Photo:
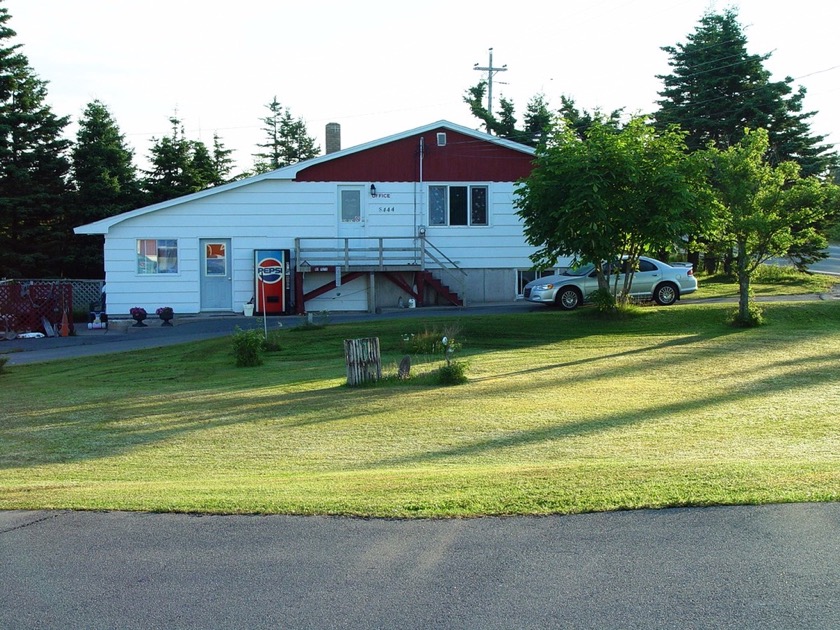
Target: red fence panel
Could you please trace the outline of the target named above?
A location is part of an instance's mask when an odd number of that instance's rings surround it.
[[[55,332],[59,335],[64,313],[67,313],[70,332],[73,332],[73,287],[69,282],[25,282],[7,281],[0,284],[0,325],[5,331],[24,332],[47,332],[44,321],[48,322]]]

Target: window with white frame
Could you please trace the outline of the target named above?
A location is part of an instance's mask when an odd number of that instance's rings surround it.
[[[488,186],[438,185],[429,186],[429,225],[436,226],[488,226]]]
[[[178,273],[177,239],[137,239],[137,274],[165,274]]]

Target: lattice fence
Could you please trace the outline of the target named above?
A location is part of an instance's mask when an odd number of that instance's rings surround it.
[[[87,312],[90,308],[91,304],[98,304],[102,302],[102,288],[105,284],[103,280],[67,280],[73,286],[73,310]],[[98,307],[104,309],[105,305]]]
[[[64,312],[67,312],[71,333],[73,329],[72,315],[73,291],[72,283],[64,281],[3,281],[0,285],[0,323],[5,333],[14,332],[48,332],[50,326],[57,332],[60,328]]]

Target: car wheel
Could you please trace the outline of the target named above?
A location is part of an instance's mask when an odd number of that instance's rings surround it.
[[[555,302],[558,306],[564,310],[573,310],[582,302],[582,294],[576,288],[570,287],[560,289],[556,295]]]
[[[654,299],[657,304],[664,306],[668,306],[674,304],[678,298],[679,294],[676,286],[670,283],[664,283],[656,288],[654,295]]]

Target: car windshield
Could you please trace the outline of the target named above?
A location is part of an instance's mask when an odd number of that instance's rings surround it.
[[[595,268],[595,264],[587,264],[582,266],[568,269],[562,275],[571,276],[585,276],[592,272]]]

